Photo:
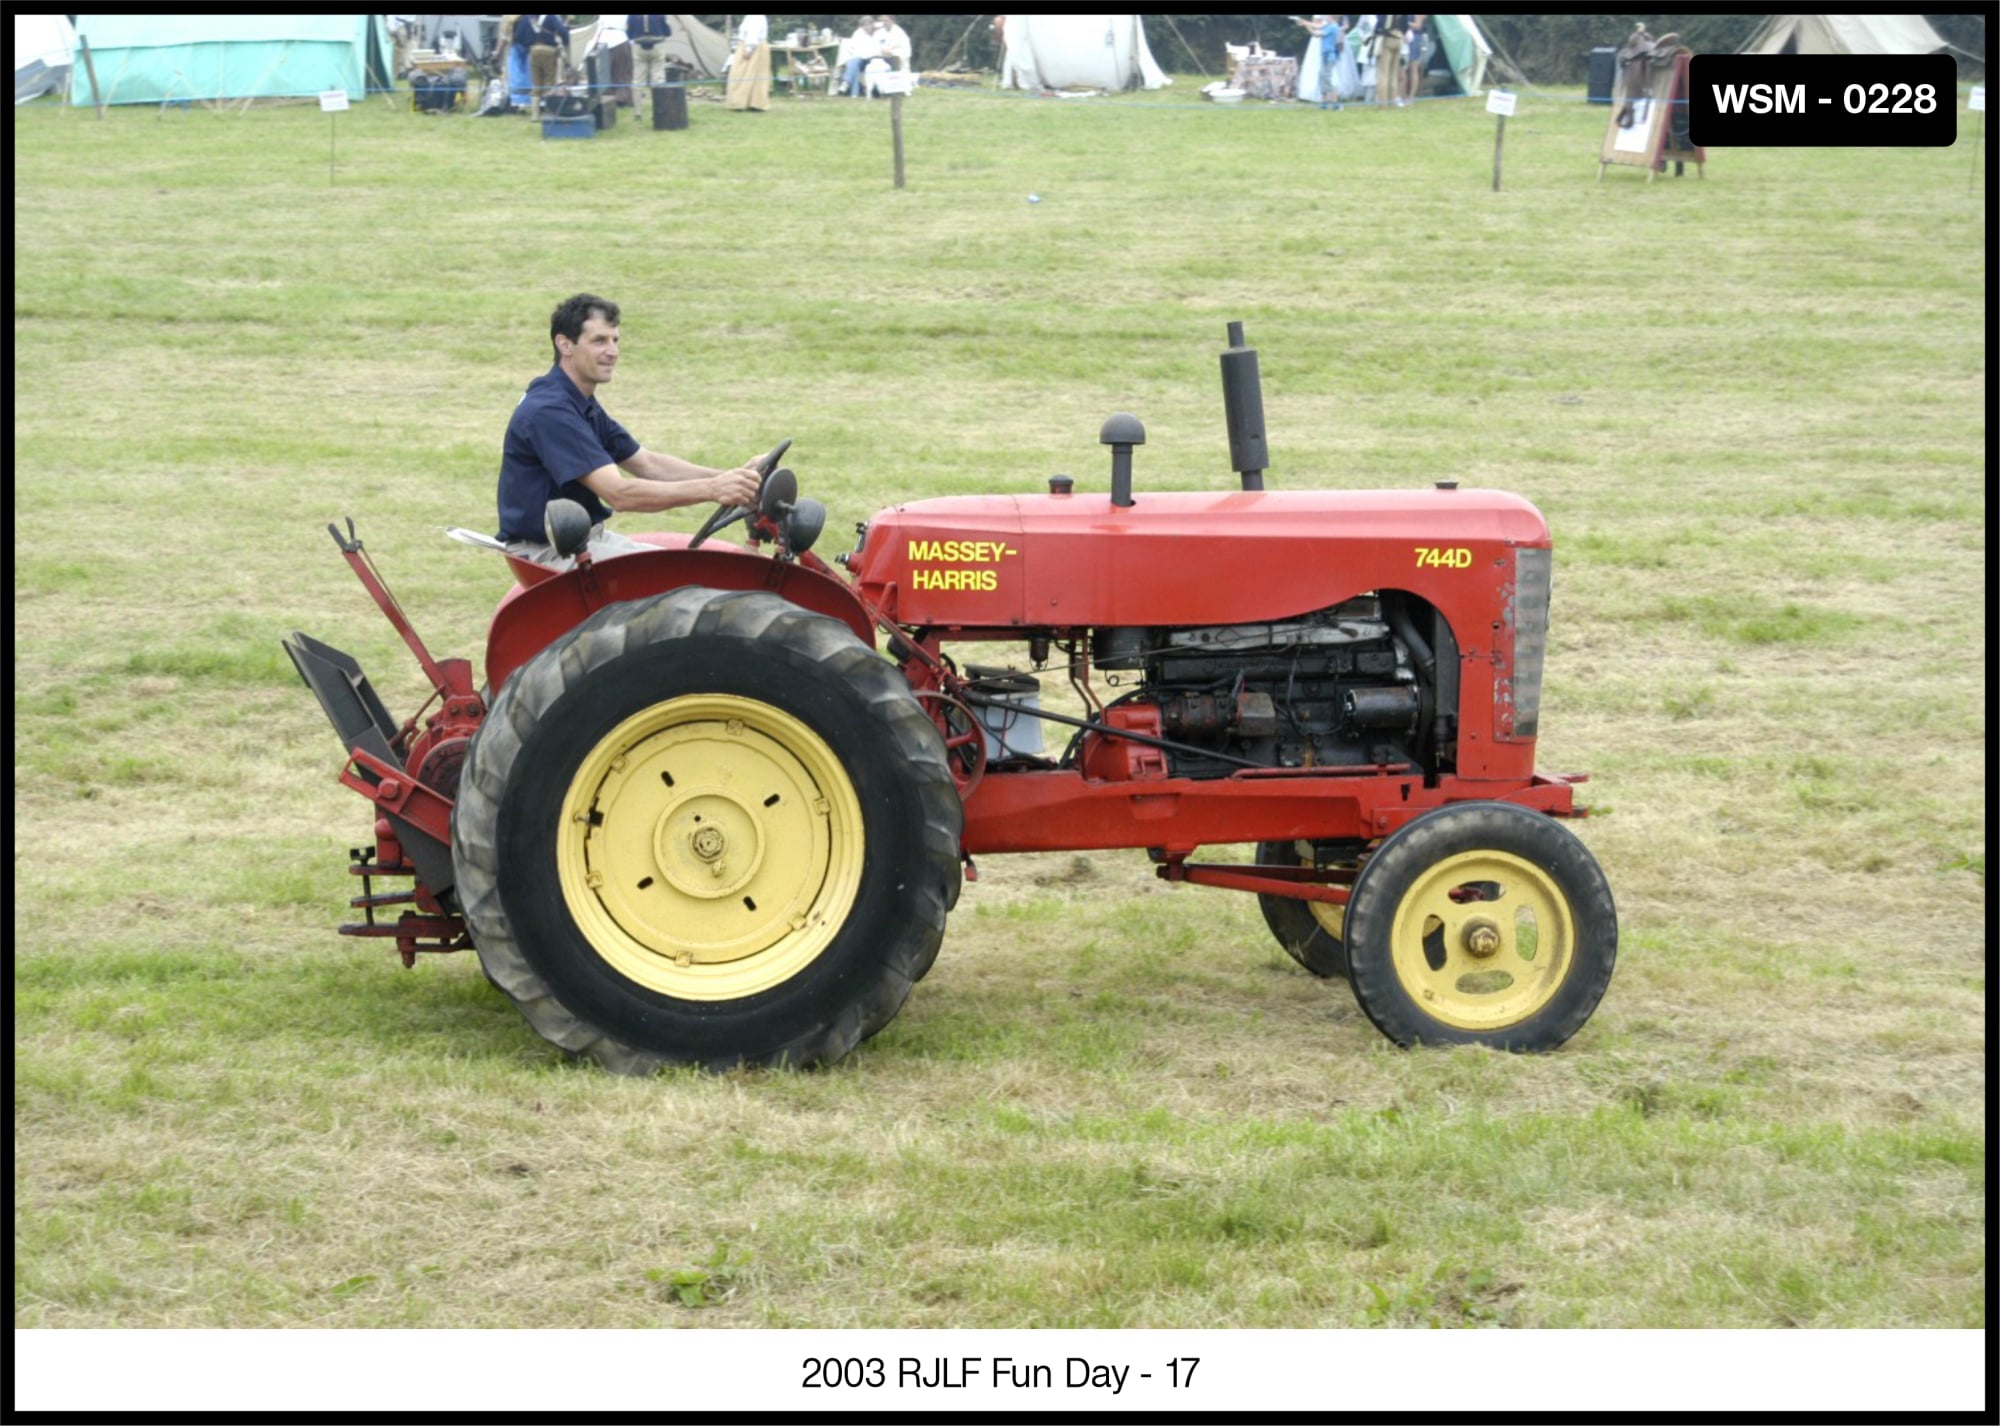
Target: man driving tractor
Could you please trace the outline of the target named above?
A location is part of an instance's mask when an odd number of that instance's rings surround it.
[[[760,475],[746,466],[725,470],[698,465],[675,456],[645,449],[595,400],[595,389],[610,380],[619,359],[619,307],[609,300],[583,292],[563,301],[553,312],[549,329],[556,363],[530,383],[508,422],[498,482],[499,537],[514,556],[559,569],[571,564],[548,544],[543,518],[549,501],[568,498],[583,507],[593,522],[588,549],[595,560],[648,548],[606,527],[613,512],[655,512],[711,501],[734,506],[750,505],[758,495]]]

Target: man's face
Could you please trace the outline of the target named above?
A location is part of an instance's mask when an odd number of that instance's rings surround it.
[[[577,375],[599,384],[609,381],[618,358],[619,344],[619,329],[603,319],[601,315],[593,313],[586,321],[580,335],[565,355],[565,364]]]

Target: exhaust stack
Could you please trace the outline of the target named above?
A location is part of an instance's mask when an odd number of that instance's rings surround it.
[[[1244,345],[1243,322],[1233,321],[1226,326],[1230,347],[1220,357],[1226,422],[1232,466],[1239,474],[1243,491],[1260,491],[1264,489],[1263,471],[1269,467],[1257,351]]]

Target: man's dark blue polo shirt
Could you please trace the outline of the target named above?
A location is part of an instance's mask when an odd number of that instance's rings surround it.
[[[610,511],[581,478],[606,465],[622,463],[640,450],[640,444],[592,398],[581,393],[558,364],[530,384],[508,423],[498,484],[500,539],[546,543],[544,516],[547,504],[558,497],[577,501],[595,523],[609,519]]]

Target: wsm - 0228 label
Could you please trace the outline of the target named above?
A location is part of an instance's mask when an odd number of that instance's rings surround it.
[[[1956,61],[1948,54],[1855,56],[1747,55],[1696,54],[1689,62],[1689,138],[1702,147],[1817,147],[1950,146],[1956,141],[1957,107]]]

